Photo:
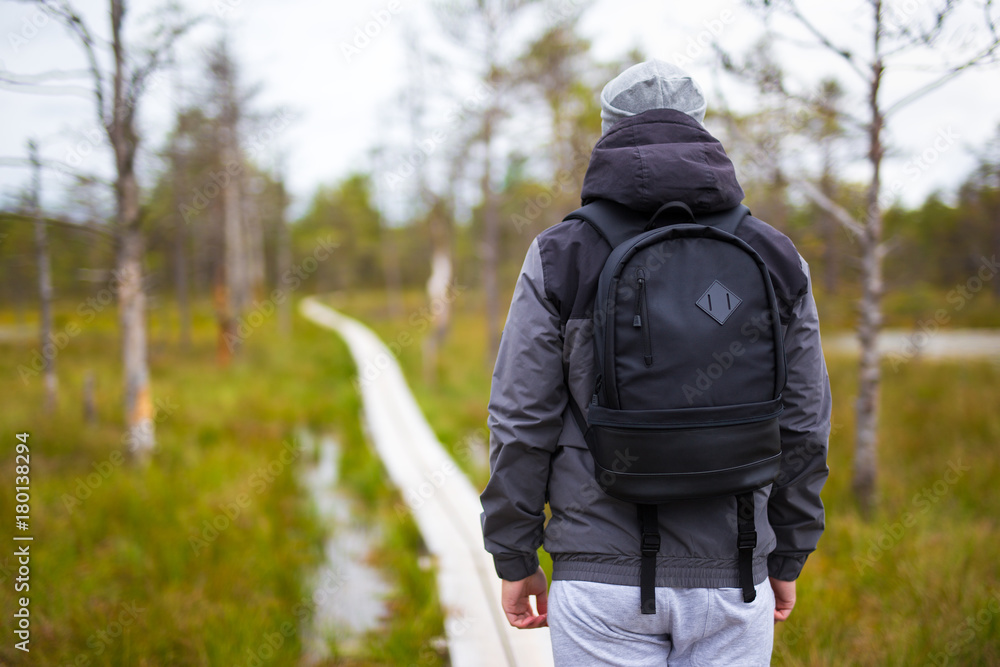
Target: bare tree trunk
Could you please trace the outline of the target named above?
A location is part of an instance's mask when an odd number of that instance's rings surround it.
[[[861,351],[859,365],[859,379],[856,415],[856,442],[852,486],[863,514],[869,516],[876,503],[878,422],[881,372],[878,338],[882,323],[881,300],[883,291],[882,274],[883,247],[882,242],[882,213],[880,201],[880,172],[883,155],[882,133],[884,120],[878,97],[884,70],[880,55],[880,39],[882,32],[882,0],[875,0],[872,5],[875,13],[874,52],[868,102],[871,116],[868,157],[872,172],[867,194],[867,214],[863,231],[861,254],[862,288],[858,334]]]
[[[141,460],[146,460],[155,446],[153,410],[147,359],[147,340],[142,268],[144,249],[144,239],[140,225],[139,192],[134,169],[134,161],[138,138],[134,129],[134,100],[127,96],[126,59],[122,36],[122,25],[125,13],[124,0],[111,0],[112,45],[114,54],[114,94],[108,133],[115,154],[117,177],[115,184],[117,215],[118,251],[117,262],[118,294],[124,379],[124,405],[127,441],[133,454]]]
[[[232,176],[231,180],[223,188],[223,220],[225,239],[225,277],[230,313],[235,317],[242,313],[248,303],[247,258],[242,209],[241,186],[238,176]],[[238,152],[235,145],[235,129],[231,127],[223,128],[223,143],[222,160],[224,167],[238,163]]]
[[[487,335],[488,344],[485,361],[487,367],[492,368],[498,351],[500,327],[499,318],[498,269],[499,245],[499,224],[495,198],[492,189],[492,140],[493,108],[487,110],[484,125],[483,143],[485,155],[481,187],[483,212],[483,239],[481,247],[483,262],[483,281],[485,296]]]
[[[92,423],[96,421],[96,403],[94,394],[95,388],[95,378],[93,370],[88,370],[84,376],[83,393],[83,417],[85,422]]]
[[[173,156],[175,213],[174,242],[173,252],[174,256],[174,280],[178,311],[179,342],[185,348],[190,346],[190,336],[191,320],[187,271],[187,253],[186,248],[187,236],[186,223],[178,212],[182,203],[181,194],[184,188],[184,180],[182,158],[179,150],[175,146]]]
[[[28,146],[32,170],[31,204],[34,221],[34,232],[38,278],[40,313],[40,348],[42,355],[45,392],[44,410],[49,413],[55,409],[58,398],[58,383],[55,366],[55,355],[46,349],[52,347],[52,310],[53,290],[51,276],[51,267],[48,246],[47,231],[41,211],[41,166],[35,141],[29,141]]]
[[[277,244],[277,283],[281,289],[281,278],[291,269],[292,259],[290,233],[285,216],[287,203],[283,174],[279,173],[278,178],[279,185],[276,238]],[[291,323],[292,301],[291,295],[287,295],[278,306],[278,324],[279,332],[283,337],[291,334]]]
[[[235,325],[235,318],[230,310],[230,300],[225,282],[225,267],[219,263],[216,272],[216,276],[212,291],[213,303],[218,325],[217,348],[217,362],[224,367],[230,363],[237,344]]]
[[[146,458],[155,446],[153,411],[147,360],[146,313],[146,297],[143,289],[142,262],[144,251],[144,240],[138,225],[125,229],[121,235],[118,265],[118,294],[125,388],[124,404],[127,432],[127,441],[133,454],[140,459]],[[137,189],[132,175],[132,188],[126,187],[126,199],[119,206],[127,211],[133,209],[138,214]]]
[[[186,233],[186,227],[182,220],[178,219],[175,229],[174,248],[174,266],[175,288],[178,309],[179,343],[185,348],[190,346],[191,336],[191,318],[188,281],[187,282]]]
[[[392,230],[386,227],[381,215],[379,215],[379,222],[380,244],[383,249],[382,264],[387,296],[388,310],[391,317],[403,316],[404,311],[402,296],[402,282],[399,252]]]
[[[216,305],[223,308],[220,315],[220,340],[225,343],[226,350],[224,354],[220,345],[220,360],[225,366],[233,356],[238,354],[242,346],[242,339],[236,335],[236,322],[248,304],[246,253],[244,227],[242,217],[242,201],[240,184],[237,175],[233,177],[223,188],[222,206],[224,245],[223,281],[221,287],[221,295],[217,292]],[[234,163],[237,158],[234,131],[224,126],[222,160],[224,167]]]
[[[828,295],[836,294],[838,286],[839,272],[837,242],[839,225],[832,215],[824,209],[819,209],[821,232],[823,242],[824,286]],[[836,196],[833,174],[832,158],[828,144],[824,148],[824,164],[819,186],[822,193],[830,200],[834,200]]]
[[[439,352],[443,345],[450,324],[451,302],[449,292],[452,282],[453,269],[450,249],[445,244],[440,244],[434,249],[432,261],[432,271],[427,284],[427,290],[432,321],[431,330],[424,342],[424,378],[427,384],[436,384]]]
[[[257,203],[246,188],[241,188],[241,195],[243,199],[243,231],[246,271],[246,291],[249,305],[251,299],[261,299],[265,289],[265,263],[262,220]]]
[[[250,226],[245,216],[243,193],[245,189],[242,180],[244,161],[239,136],[241,113],[235,65],[231,58],[228,43],[224,39],[211,58],[210,67],[220,106],[218,119],[221,160],[221,171],[213,179],[222,191],[222,224],[224,240],[224,279],[227,310],[223,321],[233,323],[245,312],[250,303],[252,274],[250,253],[251,245],[248,232]],[[237,336],[225,336],[233,354],[238,352],[241,341]]]
[[[1000,249],[1000,198],[993,200],[992,206],[987,209],[988,213],[992,221],[993,237],[993,247]],[[996,163],[995,167],[996,185],[997,191],[1000,192],[1000,163]],[[1000,298],[1000,280],[993,280],[993,288],[995,296]]]

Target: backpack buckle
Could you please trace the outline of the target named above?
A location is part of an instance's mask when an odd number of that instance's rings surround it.
[[[749,532],[742,532],[738,533],[738,539],[737,546],[739,550],[750,549],[755,549],[757,542],[757,535],[756,531],[751,531]]]
[[[656,555],[659,551],[661,543],[661,539],[659,534],[654,532],[642,533],[641,550],[642,556],[651,556]]]

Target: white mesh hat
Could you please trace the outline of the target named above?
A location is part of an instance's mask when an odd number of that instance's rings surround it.
[[[686,71],[668,62],[654,59],[632,66],[610,81],[603,89],[601,95],[602,134],[606,134],[613,124],[621,120],[652,109],[674,109],[685,113],[703,123],[707,105],[701,88]]]

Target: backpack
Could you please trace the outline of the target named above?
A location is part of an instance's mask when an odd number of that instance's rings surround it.
[[[735,548],[744,602],[755,600],[751,561],[757,540],[754,518],[754,491],[772,483],[779,471],[781,448],[778,420],[786,370],[777,303],[767,267],[751,246],[733,234],[749,211],[744,205],[719,213],[695,216],[683,202],[668,202],[650,218],[613,202],[599,199],[567,215],[588,222],[613,248],[600,274],[594,312],[594,356],[596,384],[587,419],[571,395],[569,404],[594,459],[597,484],[611,497],[637,504],[641,547],[640,585],[642,614],[655,614],[655,566],[660,544],[658,507],[677,500],[733,495],[737,501]]]

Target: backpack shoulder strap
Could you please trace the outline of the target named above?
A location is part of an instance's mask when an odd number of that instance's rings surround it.
[[[698,223],[724,231],[730,234],[735,234],[736,230],[745,217],[751,215],[750,209],[741,203],[734,208],[706,215],[701,215],[697,216]]]
[[[589,224],[608,242],[612,249],[643,232],[648,222],[647,216],[611,200],[598,199],[583,206],[568,214],[564,219],[581,219]]]
[[[563,220],[580,219],[591,225],[609,244],[613,249],[631,238],[637,236],[647,229],[650,221],[645,215],[616,202],[599,198],[568,214]],[[751,214],[749,208],[741,204],[731,209],[706,215],[696,215],[697,223],[713,227],[733,235],[743,219]]]

